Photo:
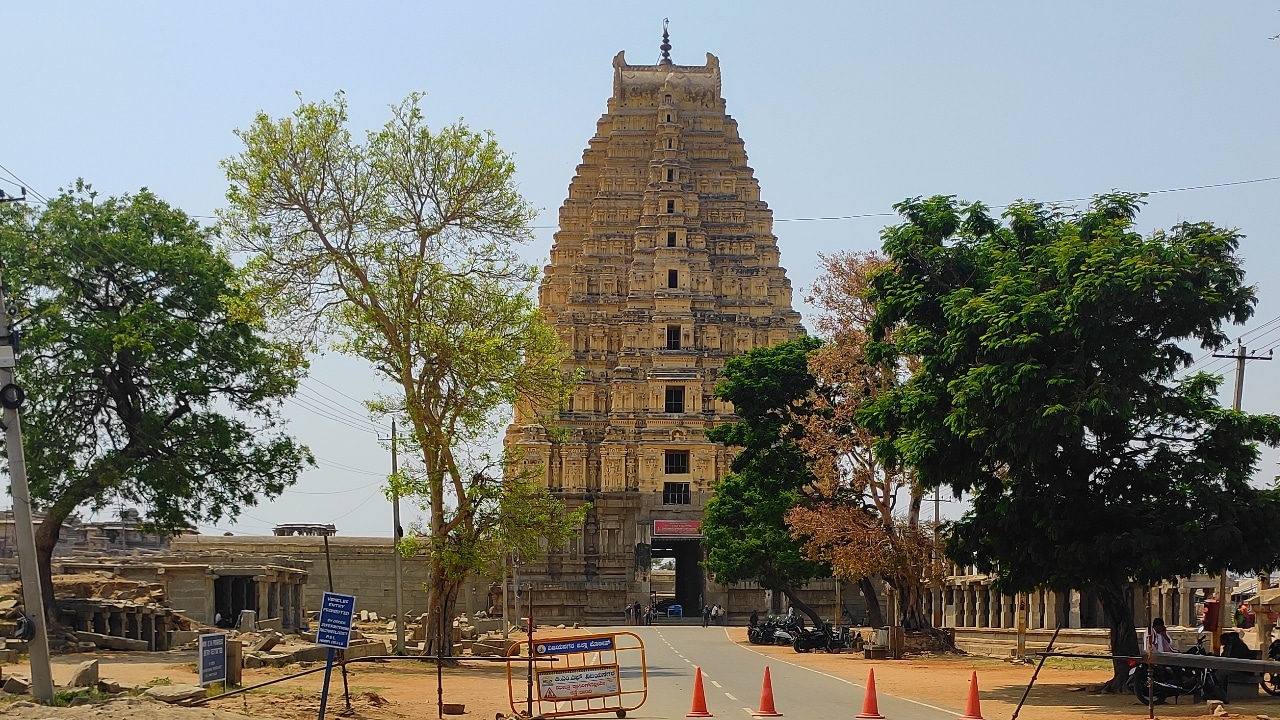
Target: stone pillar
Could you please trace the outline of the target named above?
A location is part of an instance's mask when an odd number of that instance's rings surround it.
[[[976,614],[974,627],[989,627],[989,606],[990,598],[987,586],[981,585],[975,585],[974,589],[977,602],[975,604]]]
[[[156,651],[155,634],[155,619],[153,610],[149,607],[142,617],[141,629],[142,631],[141,638],[147,641],[149,651]]]
[[[1047,629],[1054,629],[1058,628],[1061,600],[1058,591],[1046,590],[1044,593],[1045,603],[1044,626]]]
[[[952,602],[946,603],[947,594],[947,590],[945,589],[939,591],[942,597],[941,605],[943,614],[943,626],[955,628],[959,626],[959,616],[958,612],[959,592],[957,588],[951,586],[950,591]]]
[[[945,607],[944,603],[945,597],[945,592],[941,586],[932,590],[931,594],[933,601],[931,620],[935,627],[942,627],[946,625],[945,616]]]
[[[1082,623],[1081,604],[1081,593],[1077,590],[1071,590],[1069,593],[1068,628],[1080,628]]]
[[[1017,602],[1017,596],[1003,595],[1001,604],[1002,612],[1001,627],[1006,628],[1015,628],[1017,620],[1016,612]]]
[[[1003,609],[1002,604],[1004,600],[1004,596],[991,587],[989,590],[990,594],[990,604],[989,627],[995,628],[999,628],[1003,627],[1002,621],[1003,617]]]
[[[1188,588],[1184,587],[1179,587],[1177,591],[1178,595],[1178,610],[1176,622],[1178,625],[1186,627],[1194,627],[1196,624],[1193,611],[1194,607],[1192,591]]]

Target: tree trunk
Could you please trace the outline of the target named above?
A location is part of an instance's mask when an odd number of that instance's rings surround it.
[[[1110,648],[1113,656],[1135,656],[1140,654],[1130,593],[1126,592],[1125,582],[1098,582],[1095,587],[1100,602],[1110,622]],[[1129,670],[1126,659],[1114,658],[1113,663],[1113,677],[1103,688],[1109,692],[1122,692]]]
[[[38,568],[38,575],[47,623],[52,627],[57,624],[57,608],[52,581],[52,559],[54,550],[60,536],[60,529],[71,512],[56,505],[49,509],[48,513],[35,530],[35,545]]]
[[[916,630],[927,629],[931,627],[931,621],[923,611],[923,589],[920,583],[908,577],[894,578],[891,582],[898,596],[899,614],[900,623],[906,630]]]
[[[798,597],[795,591],[791,589],[783,589],[781,592],[787,597],[791,605],[798,608],[813,621],[815,627],[819,628],[824,627],[825,623],[821,616],[810,606]]]
[[[869,626],[878,628],[885,626],[883,614],[875,588],[870,578],[864,577],[859,579],[857,583],[867,605],[868,609],[868,620]]]

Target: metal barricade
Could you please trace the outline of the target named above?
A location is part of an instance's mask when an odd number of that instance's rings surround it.
[[[642,706],[647,698],[647,670],[643,640],[634,633],[623,631],[572,637],[534,638],[531,661],[522,669],[519,663],[508,663],[507,672],[510,707],[518,716],[553,717],[613,712],[620,718]],[[508,655],[530,657],[528,640],[511,645]],[[517,693],[516,683],[524,685],[524,692]]]

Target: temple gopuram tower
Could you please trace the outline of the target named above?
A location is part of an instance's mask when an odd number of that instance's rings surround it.
[[[564,432],[552,435],[521,411],[507,432],[506,443],[521,447],[527,468],[541,472],[545,485],[571,506],[593,503],[580,536],[561,551],[530,559],[519,571],[521,583],[534,583],[536,618],[619,620],[624,605],[673,598],[689,615],[711,602],[734,605],[730,591],[704,581],[699,521],[713,485],[726,474],[733,452],[705,438],[705,429],[735,419],[732,405],[712,398],[713,390],[728,357],[795,338],[804,332],[779,255],[772,216],[722,97],[719,59],[708,52],[705,65],[673,65],[665,30],[662,57],[656,65],[629,65],[620,51],[613,61],[613,94],[570,184],[539,293],[539,304],[571,353],[563,371],[581,375],[568,407],[551,423]],[[674,558],[675,574],[650,571],[653,558]]]

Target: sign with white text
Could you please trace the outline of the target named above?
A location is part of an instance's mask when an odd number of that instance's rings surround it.
[[[535,644],[535,653],[539,655],[553,655],[583,652],[595,652],[615,649],[613,635],[608,636],[574,638],[565,640],[554,640]]]
[[[353,620],[355,596],[328,592],[323,592],[316,639],[316,645],[345,650],[349,647],[351,628]]]
[[[210,633],[198,635],[199,660],[198,665],[199,685],[205,685],[226,681],[227,663],[227,633]]]

